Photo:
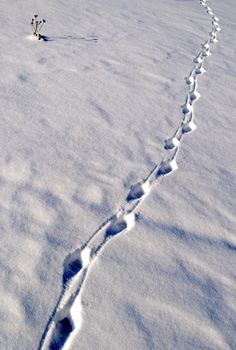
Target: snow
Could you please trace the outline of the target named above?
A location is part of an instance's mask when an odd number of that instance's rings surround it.
[[[1,268],[0,348],[13,350],[50,349],[81,349],[121,350],[127,349],[236,349],[236,293],[235,174],[235,75],[235,0],[194,1],[178,0],[123,1],[106,0],[56,1],[9,1],[1,5],[1,62],[0,195],[1,224],[0,264]],[[35,40],[30,31],[30,21],[35,13],[47,20],[42,30],[43,40]]]

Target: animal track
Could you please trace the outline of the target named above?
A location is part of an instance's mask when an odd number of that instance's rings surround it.
[[[165,143],[164,147],[167,151],[168,150],[174,149],[179,146],[180,142],[180,140],[176,135],[176,133],[174,136],[166,140],[165,139]],[[177,131],[178,133],[179,128]]]
[[[89,248],[85,247],[84,249],[78,249],[71,253],[65,258],[63,266],[64,266],[63,279],[63,283],[65,286],[67,282],[77,274],[78,274],[81,269],[87,267],[90,261],[91,256],[91,252]]]
[[[189,133],[195,130],[196,129],[196,125],[192,117],[191,117],[189,121],[183,123],[182,126],[182,131],[184,134]]]
[[[123,215],[120,217],[115,218],[113,222],[112,221],[105,233],[105,239],[109,238],[110,236],[114,236],[118,234],[127,230],[129,230],[134,226],[135,220],[135,216],[133,212],[130,213],[125,215]]]
[[[191,102],[196,101],[199,99],[200,95],[200,94],[197,90],[197,81],[195,80],[193,84],[193,87],[189,94],[189,95]]]
[[[50,350],[58,350],[62,348],[68,338],[70,334],[73,330],[75,328],[71,321],[69,317],[64,317],[62,320],[58,321],[55,327],[54,334],[53,332],[52,340],[49,347]]]
[[[148,194],[150,190],[150,183],[147,179],[147,181],[141,181],[136,184],[131,186],[130,191],[127,197],[127,201],[129,201],[133,200],[138,199]]]
[[[195,71],[197,75],[204,74],[206,71],[204,67],[203,68],[203,64],[198,65],[195,69]]]
[[[97,257],[100,251],[106,247],[107,242],[130,230],[135,224],[137,215],[136,213],[138,208],[149,193],[159,178],[170,174],[178,169],[177,159],[182,139],[185,135],[192,132],[197,128],[194,119],[194,107],[201,94],[197,90],[197,78],[205,72],[203,65],[205,59],[211,55],[211,44],[218,42],[217,34],[221,31],[219,24],[219,18],[215,16],[213,11],[207,4],[207,0],[200,0],[200,3],[211,17],[212,30],[209,34],[209,38],[201,45],[202,50],[199,53],[193,60],[194,66],[189,75],[185,79],[189,89],[182,107],[182,112],[183,116],[179,126],[173,136],[165,140],[164,145],[164,149],[167,153],[163,160],[158,164],[156,164],[147,177],[131,187],[129,192],[125,201],[119,210],[109,218],[103,222],[82,247],[69,254],[64,261],[64,268],[62,282],[62,292],[57,304],[49,320],[42,337],[39,346],[38,350],[58,350],[62,349],[72,341],[73,337],[80,329],[82,322],[81,309],[81,296],[86,278],[94,261]],[[95,40],[95,36],[90,39]]]
[[[163,161],[160,165],[160,166],[157,172],[157,176],[164,176],[171,173],[179,168],[178,167],[176,160],[176,157],[177,153],[175,153],[175,156],[171,158],[164,160]],[[178,151],[178,148],[177,149]]]

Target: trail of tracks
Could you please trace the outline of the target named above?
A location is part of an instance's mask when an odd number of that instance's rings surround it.
[[[201,44],[201,50],[197,56],[193,59],[194,66],[190,73],[185,79],[189,89],[182,110],[183,117],[179,126],[173,135],[170,139],[165,140],[164,147],[166,151],[166,156],[161,163],[156,165],[150,172],[146,179],[142,180],[131,188],[125,202],[118,211],[101,224],[82,247],[70,253],[64,260],[63,285],[62,292],[57,304],[49,320],[39,345],[39,350],[56,350],[69,348],[73,338],[79,330],[82,322],[81,311],[81,297],[84,287],[86,278],[90,270],[93,263],[98,255],[107,245],[110,240],[120,234],[129,231],[135,224],[137,209],[141,204],[161,177],[168,175],[177,170],[177,158],[180,148],[182,139],[188,134],[192,132],[196,129],[196,125],[194,117],[194,111],[195,105],[200,96],[198,89],[198,77],[202,75],[205,71],[203,64],[206,59],[211,55],[211,45],[217,42],[217,35],[220,31],[219,20],[215,15],[213,11],[207,4],[207,0],[200,0],[200,6],[201,4],[211,18],[212,24],[212,28],[208,38],[205,43]]]

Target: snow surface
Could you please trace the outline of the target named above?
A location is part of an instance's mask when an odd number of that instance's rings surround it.
[[[208,11],[196,0],[125,0],[17,1],[1,2],[0,20],[1,67],[0,110],[1,114],[0,201],[1,218],[0,271],[1,298],[0,315],[0,348],[6,350],[59,349],[64,335],[69,334],[63,349],[89,350],[152,349],[205,349],[236,349],[236,243],[235,190],[236,186],[235,141],[236,122],[234,116],[236,98],[235,37],[235,0],[211,0]],[[164,149],[164,141],[173,136],[183,120],[182,106],[190,88],[184,80],[195,65],[193,59],[197,57],[212,30],[211,9],[219,19],[219,42],[210,44],[212,53],[203,63],[206,73],[198,76],[197,89],[201,96],[193,105],[196,131],[182,135],[177,159],[178,170],[165,176],[157,170],[163,159],[169,159],[176,150]],[[42,33],[47,41],[29,40],[31,17],[36,13],[47,21]]]

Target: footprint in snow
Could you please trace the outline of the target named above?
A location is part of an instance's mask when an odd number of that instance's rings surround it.
[[[63,273],[63,285],[65,286],[68,282],[70,280],[76,275],[83,269],[87,268],[91,260],[91,252],[90,248],[86,247],[82,249],[79,248],[72,253],[68,254],[64,261],[63,268],[64,266]]]
[[[66,341],[69,337],[71,332],[74,330],[74,326],[71,321],[68,317],[66,317],[59,321],[58,321],[55,327],[55,328],[51,342],[49,346],[49,350],[58,350],[62,349]]]
[[[128,214],[119,216],[114,219],[107,229],[105,233],[105,239],[107,239],[118,234],[123,232],[127,230],[129,230],[133,227],[135,223],[136,217],[134,213],[130,213]]]
[[[130,190],[127,197],[127,201],[135,200],[140,198],[147,194],[149,192],[150,188],[150,182],[148,181],[141,181],[136,184],[131,186]]]

